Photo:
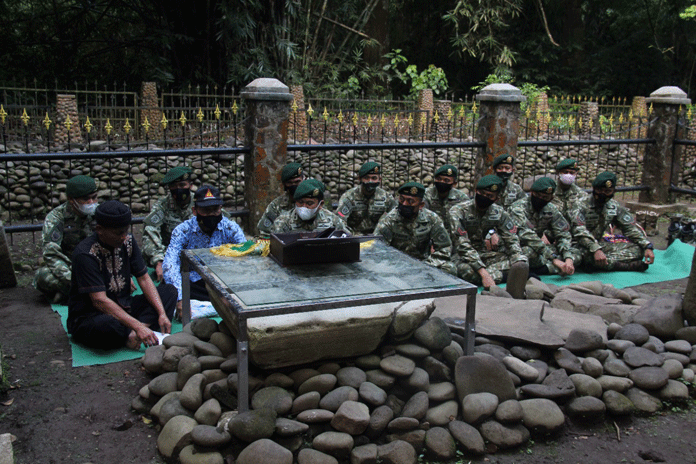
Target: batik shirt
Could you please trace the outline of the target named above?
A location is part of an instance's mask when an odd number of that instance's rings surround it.
[[[373,195],[369,197],[365,196],[362,191],[362,186],[359,185],[347,191],[340,197],[336,213],[344,219],[351,230],[356,234],[361,234],[365,235],[372,234],[375,227],[383,215],[393,209],[397,204],[394,197],[378,186]]]
[[[224,216],[211,236],[201,230],[196,217],[195,216],[180,224],[174,230],[163,261],[163,272],[165,282],[173,285],[177,288],[178,300],[182,300],[182,285],[180,263],[181,250],[188,249],[210,248],[225,244],[238,244],[246,241],[245,235],[237,223]],[[190,282],[195,282],[201,280],[201,276],[196,271],[190,271]]]

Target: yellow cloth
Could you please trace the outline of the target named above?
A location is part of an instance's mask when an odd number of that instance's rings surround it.
[[[249,240],[247,242],[240,244],[226,244],[211,248],[211,253],[219,256],[238,257],[249,255],[254,255],[267,256],[270,252],[270,240],[261,240],[257,241]]]

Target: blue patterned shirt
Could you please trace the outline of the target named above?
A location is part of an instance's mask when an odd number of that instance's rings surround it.
[[[188,249],[210,248],[224,244],[238,244],[246,241],[245,235],[237,223],[224,216],[211,237],[203,232],[198,225],[197,218],[194,216],[177,226],[172,233],[170,244],[167,248],[163,262],[163,272],[165,282],[174,285],[178,292],[178,300],[182,300],[182,286],[180,260],[181,250]],[[201,276],[194,271],[190,271],[190,281],[195,282],[201,280]]]

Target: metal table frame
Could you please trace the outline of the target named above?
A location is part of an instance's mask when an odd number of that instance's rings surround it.
[[[366,305],[460,295],[467,295],[465,326],[466,345],[464,349],[466,355],[474,355],[475,323],[475,309],[478,287],[461,280],[466,286],[435,289],[418,289],[407,291],[376,293],[351,297],[323,299],[302,303],[295,302],[267,305],[262,308],[248,308],[224,285],[209,270],[204,262],[190,250],[183,250],[181,254],[182,296],[182,325],[189,324],[191,317],[190,292],[190,270],[196,271],[209,286],[225,301],[229,304],[237,319],[238,395],[238,412],[248,411],[249,403],[248,380],[249,344],[247,330],[247,319],[258,317],[316,311],[362,305]]]

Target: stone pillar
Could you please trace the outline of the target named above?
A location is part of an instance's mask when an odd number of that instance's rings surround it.
[[[520,103],[526,100],[519,89],[509,84],[492,84],[483,88],[476,98],[480,103],[480,119],[477,131],[477,138],[479,142],[483,142],[486,146],[475,160],[473,183],[486,173],[496,156],[506,153],[516,157],[519,129]]]
[[[305,110],[305,104],[303,86],[291,86],[290,90],[294,99],[294,103],[297,107],[296,112],[291,112],[290,117],[290,131],[289,135],[294,137],[294,143],[306,140],[308,135],[307,126],[307,114]]]
[[[581,103],[578,113],[580,120],[582,121],[580,134],[582,138],[587,138],[592,134],[599,134],[599,107],[597,102],[586,101]]]
[[[653,105],[653,112],[648,130],[647,137],[656,139],[656,144],[647,144],[643,164],[642,184],[650,187],[650,190],[640,191],[639,202],[659,204],[667,204],[670,200],[670,179],[678,179],[680,167],[680,159],[681,153],[678,147],[676,151],[673,143],[676,134],[679,109],[681,105],[688,105],[692,102],[680,88],[672,86],[666,86],[654,91],[646,101],[647,105]]]
[[[549,126],[550,110],[548,99],[548,95],[545,93],[541,93],[536,97],[536,101],[533,103],[530,114],[535,115],[535,122],[538,135],[539,134],[547,134]]]
[[[14,268],[2,221],[0,221],[0,288],[16,287],[17,283]]]
[[[433,116],[434,112],[434,108],[433,91],[430,89],[424,89],[419,91],[417,102],[417,108],[419,111],[418,115],[414,116],[414,132],[420,134],[422,130],[426,135],[429,130],[430,120]],[[424,114],[426,118],[422,118]]]
[[[71,144],[82,144],[83,142],[78,113],[76,95],[57,94],[57,100],[55,126],[55,142],[59,144],[68,144],[68,133],[69,131]],[[70,122],[70,129],[66,124],[69,115]]]
[[[241,96],[245,101],[246,108],[245,137],[245,146],[251,147],[250,153],[245,155],[245,198],[250,212],[246,231],[254,235],[258,234],[257,224],[271,200],[283,192],[283,188],[280,178],[280,171],[286,162],[288,130],[290,107],[293,96],[286,85],[276,79],[270,78],[259,78],[247,85],[241,92]]]
[[[632,119],[629,121],[632,127],[629,137],[632,138],[647,138],[647,128],[645,124],[648,120],[648,107],[646,104],[646,97],[641,96],[637,96],[633,98],[631,106]]]
[[[162,128],[160,123],[162,118],[162,112],[159,107],[159,103],[157,90],[157,86],[155,82],[141,82],[140,107],[140,122],[145,124],[146,118],[149,125],[148,138],[152,140],[160,137],[162,133]],[[141,138],[145,140],[145,131],[144,127],[137,128],[141,133]]]

